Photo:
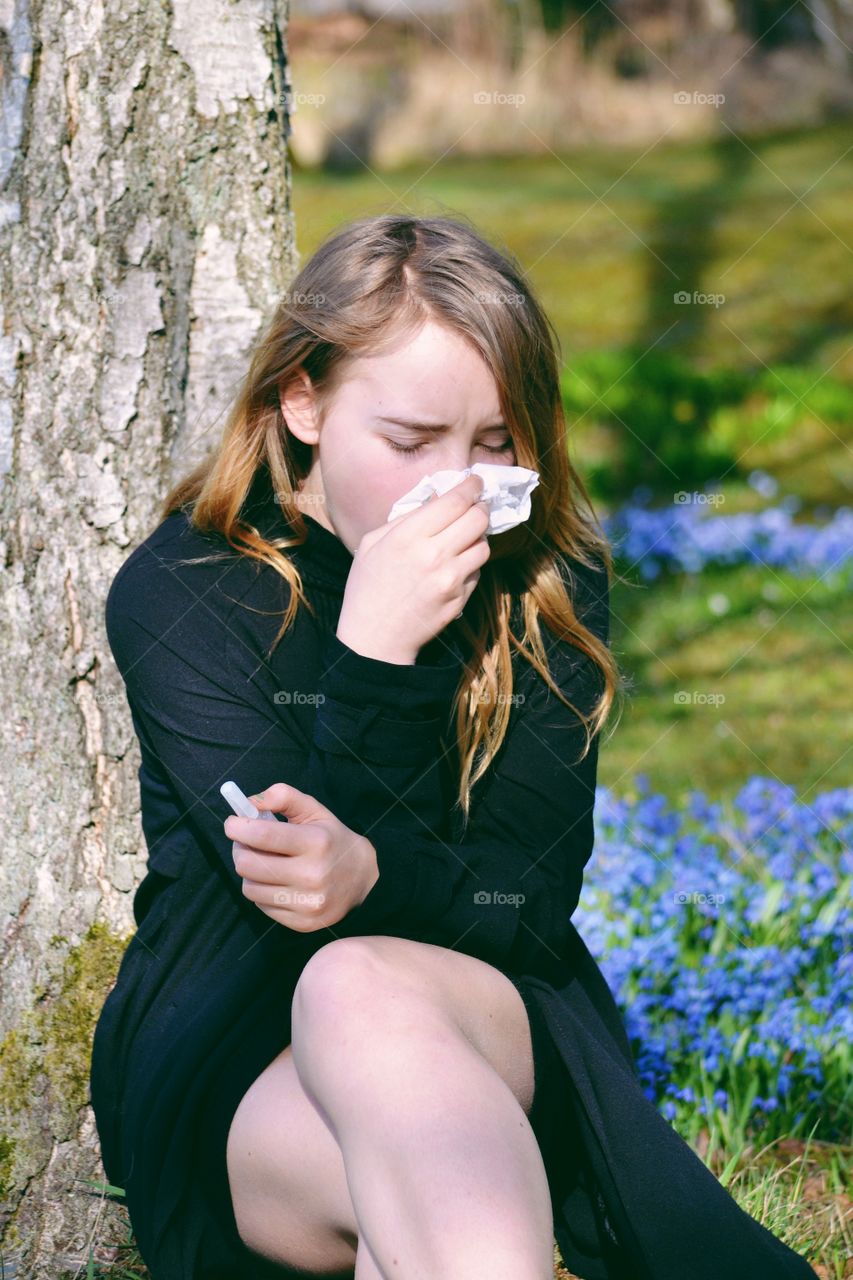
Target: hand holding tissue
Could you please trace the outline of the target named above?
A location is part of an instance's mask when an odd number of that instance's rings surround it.
[[[483,479],[483,488],[480,500],[489,507],[489,525],[485,536],[503,532],[527,520],[531,509],[530,493],[539,483],[539,473],[519,466],[477,463],[463,470],[442,470],[422,478],[419,483],[394,503],[387,517],[389,522],[420,507],[432,496],[440,496],[460,482],[472,471]]]

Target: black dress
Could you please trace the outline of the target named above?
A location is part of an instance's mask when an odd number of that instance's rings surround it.
[[[531,1123],[542,1150],[554,1207],[556,1237],[569,1269],[589,1280],[813,1280],[810,1265],[746,1213],[643,1094],[621,1017],[604,978],[571,921],[592,847],[597,745],[576,765],[584,738],[576,718],[523,660],[513,656],[516,685],[509,730],[491,767],[472,792],[472,816],[464,837],[454,805],[457,758],[449,711],[465,660],[450,628],[424,647],[412,667],[366,658],[341,643],[335,632],[352,555],[337,537],[310,516],[306,545],[292,553],[317,616],[300,607],[295,623],[271,653],[290,590],[277,572],[231,550],[219,535],[202,536],[176,511],[133,551],[115,575],[106,603],[107,637],[124,682],[141,754],[139,781],[149,868],[134,897],[135,931],[96,1026],[91,1065],[91,1096],[107,1179],[124,1189],[136,1241],[154,1280],[252,1280],[288,1274],[245,1249],[237,1233],[227,1180],[225,1145],[231,1118],[247,1088],[290,1040],[290,1004],[296,981],[309,956],[334,938],[379,933],[411,938],[464,951],[496,966],[516,984],[530,1013],[536,1079]],[[376,847],[380,878],[363,902],[332,928],[302,935],[277,924],[244,896],[223,824],[230,811],[217,789],[229,777],[250,794],[283,780],[316,797]],[[543,628],[552,673],[570,702],[588,711],[600,691],[597,670],[585,656]],[[563,568],[581,618],[606,640],[610,608],[604,574],[563,558]],[[262,469],[253,485],[247,517],[269,537],[290,532]],[[225,551],[227,557],[189,566],[180,561]]]

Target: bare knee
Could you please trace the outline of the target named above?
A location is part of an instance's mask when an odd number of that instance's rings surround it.
[[[314,1017],[340,1007],[369,1006],[373,984],[383,972],[383,964],[372,944],[372,939],[351,937],[336,939],[322,947],[310,957],[304,966],[295,987],[292,1004],[293,1012]]]
[[[383,939],[353,937],[337,939],[318,950],[304,966],[294,992],[292,1004],[292,1043],[295,1066],[310,1094],[311,1074],[325,1064],[346,1062],[347,1066],[369,1059],[379,1037],[400,1042],[408,1034],[441,1033],[442,1029],[457,1030],[437,993],[407,980],[405,973],[372,944]],[[306,1074],[309,1056],[311,1070]]]
[[[389,1067],[407,1035],[420,1044],[425,1036],[437,1047],[461,1035],[509,1085],[525,1114],[530,1113],[534,1089],[533,1038],[523,998],[507,976],[480,959],[434,945],[385,935],[339,938],[319,949],[306,964],[295,990],[292,1008],[292,1033],[295,1065],[309,1094],[313,1078],[318,1081],[343,1060],[351,1069],[381,1046]]]

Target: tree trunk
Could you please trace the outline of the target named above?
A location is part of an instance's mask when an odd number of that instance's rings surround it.
[[[250,345],[295,271],[290,190],[286,0],[172,0],[171,5],[91,5],[81,0],[0,0],[0,215],[0,445],[2,582],[5,620],[0,804],[7,833],[2,864],[4,950],[0,994],[0,1233],[5,1276],[69,1277],[127,1234],[127,1216],[98,1189],[105,1183],[88,1091],[92,1032],[133,928],[132,896],[146,868],[136,772],[140,760],[121,681],[109,654],[102,617],[106,591],[119,565],[156,524],[166,487],[198,461],[220,435],[223,414],[245,369]]]

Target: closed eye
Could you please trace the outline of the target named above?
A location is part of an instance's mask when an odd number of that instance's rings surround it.
[[[422,442],[416,445],[410,446],[402,446],[393,441],[389,440],[387,442],[392,449],[396,452],[404,454],[414,454],[420,451],[429,442]],[[480,445],[479,447],[488,452],[497,454],[511,451],[512,447],[511,441],[508,441],[501,445],[497,446]]]

